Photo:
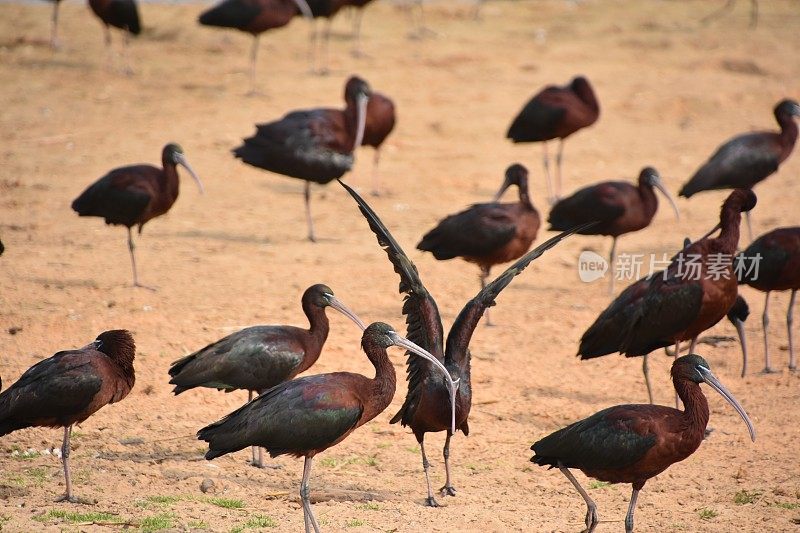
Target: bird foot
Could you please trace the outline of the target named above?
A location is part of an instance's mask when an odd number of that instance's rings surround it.
[[[353,49],[351,52],[351,56],[358,59],[370,59],[374,58],[371,55],[367,54],[362,51],[357,49]]]
[[[266,93],[258,89],[253,88],[246,93],[245,92],[245,97],[251,98],[258,97],[262,97],[266,96]]]
[[[440,494],[443,496],[456,496],[456,489],[451,485],[445,485],[439,489]]]
[[[794,366],[790,365],[789,366],[788,368],[790,372],[795,372],[797,371],[797,367],[795,364]]]
[[[136,288],[141,288],[149,290],[153,292],[157,292],[157,288],[152,286],[149,286],[135,282],[132,286]]]
[[[779,371],[774,369],[770,367],[765,367],[761,372],[761,374],[770,374],[779,373]]]
[[[98,502],[96,500],[92,500],[85,498],[77,497],[73,495],[66,495],[66,494],[53,501],[57,503],[66,502],[76,504],[90,505],[94,505]]]
[[[592,533],[597,526],[599,522],[599,518],[597,513],[596,508],[592,507],[587,512],[585,519],[586,528],[583,533]]]
[[[275,463],[271,464],[264,464],[263,462],[255,461],[250,461],[248,464],[253,467],[261,469],[271,469],[275,470],[282,469],[283,465]]]
[[[441,507],[441,506],[432,495],[431,497],[426,498],[425,503],[426,506],[436,508]]]

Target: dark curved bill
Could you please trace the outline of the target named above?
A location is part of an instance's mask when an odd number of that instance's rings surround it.
[[[362,331],[366,329],[366,326],[362,320],[351,310],[346,306],[339,300],[332,295],[328,294],[328,300],[331,307],[332,307],[347,317],[355,323]]]
[[[720,394],[735,409],[747,426],[752,441],[755,442],[756,434],[755,429],[749,417],[742,406],[724,385],[722,385],[709,369],[700,366],[698,367],[705,382]]]

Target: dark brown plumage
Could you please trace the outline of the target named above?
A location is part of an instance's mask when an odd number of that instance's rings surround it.
[[[315,455],[339,443],[359,427],[368,422],[388,407],[394,395],[396,387],[396,373],[387,353],[387,348],[394,345],[404,348],[434,364],[438,363],[434,357],[398,334],[386,323],[373,323],[364,330],[361,343],[363,349],[375,369],[375,378],[371,379],[359,374],[340,372],[303,377],[282,383],[266,391],[251,402],[198,432],[198,438],[210,444],[205,458],[211,459],[251,446],[265,447],[272,457],[285,454],[305,458],[300,494],[304,515],[306,533],[320,530],[311,508],[308,483],[313,459]]]
[[[133,363],[135,355],[135,344],[130,332],[123,330],[112,330],[101,333],[94,342],[80,349],[59,352],[28,369],[17,381],[0,394],[0,436],[29,427],[64,427],[64,438],[61,451],[65,477],[66,492],[62,500],[73,502],[78,500],[73,496],[69,463],[70,446],[69,441],[73,424],[81,423],[105,405],[118,402],[127,396],[135,382]]]
[[[417,245],[417,249],[431,252],[437,260],[445,260],[460,257],[466,261],[478,264],[481,270],[481,287],[484,288],[492,266],[517,259],[527,252],[535,239],[540,225],[539,214],[529,199],[527,169],[519,164],[513,164],[506,169],[504,181],[493,202],[476,204],[463,211],[446,217],[434,228],[426,233]],[[519,201],[512,203],[501,203],[497,201],[512,184],[519,188]],[[487,324],[491,323],[487,315]]]
[[[199,387],[214,388],[228,392],[239,389],[248,391],[248,400],[252,399],[252,392],[260,393],[282,382],[292,379],[312,366],[319,357],[329,332],[329,323],[325,310],[329,306],[344,314],[363,330],[365,326],[355,314],[335,297],[331,288],[317,283],[306,290],[302,298],[302,308],[309,321],[310,329],[277,325],[252,326],[231,334],[197,351],[174,362],[168,372],[171,377],[169,383],[175,385],[173,392],[177,395],[188,390]],[[253,465],[263,467],[262,453],[253,449]]]
[[[443,328],[437,305],[421,281],[416,268],[375,212],[353,189],[341,183],[354,199],[400,277],[400,292],[405,293],[402,310],[406,320],[409,339],[429,351],[447,370],[450,376],[460,384],[454,396],[447,380],[443,380],[430,364],[418,358],[409,357],[407,371],[408,391],[404,404],[391,421],[411,428],[420,445],[427,487],[426,505],[435,507],[439,505],[433,495],[428,474],[429,465],[424,446],[424,433],[448,431],[443,453],[446,471],[446,483],[440,490],[441,495],[456,495],[451,480],[449,458],[450,439],[457,429],[468,435],[469,431],[468,419],[471,406],[471,373],[469,344],[475,328],[487,309],[495,304],[495,300],[501,291],[534,260],[581,226],[557,235],[526,254],[482,290],[464,306],[450,329],[445,345]],[[454,411],[446,409],[450,405],[454,405]]]
[[[137,5],[135,0],[89,0],[89,5],[93,12],[101,21],[104,25],[106,46],[110,49],[111,45],[111,34],[110,27],[121,28],[123,37],[123,51],[127,55],[128,40],[130,35],[137,36],[141,33],[141,27],[140,18]],[[126,64],[124,69],[125,73],[130,74],[134,73],[129,64]],[[54,12],[54,22],[56,16]]]
[[[378,179],[378,170],[381,153],[381,146],[395,127],[396,119],[394,101],[382,94],[374,91],[369,98],[366,110],[366,121],[362,146],[370,146],[374,148],[372,180],[372,193],[376,196],[380,194]]]
[[[557,200],[560,194],[561,182],[561,169],[564,140],[581,129],[591,126],[597,121],[600,111],[598,100],[590,83],[584,76],[577,76],[566,86],[547,86],[534,96],[517,115],[508,130],[506,137],[516,143],[543,142],[543,160],[550,202]],[[555,189],[551,183],[549,157],[546,142],[557,138],[560,140],[556,161],[557,169]]]
[[[665,470],[674,463],[684,460],[697,450],[704,438],[709,416],[708,404],[699,384],[706,383],[723,396],[739,414],[747,426],[752,440],[755,441],[755,431],[749,418],[737,400],[716,378],[703,358],[694,354],[678,358],[672,366],[672,378],[675,389],[685,405],[684,411],[662,406],[645,404],[621,405],[603,410],[583,420],[574,423],[534,443],[531,448],[535,453],[531,460],[538,465],[559,468],[585,500],[587,507],[586,520],[587,532],[593,532],[599,521],[595,504],[568,469],[578,468],[587,476],[610,483],[631,483],[633,490],[625,523],[625,531],[629,533],[633,532],[633,518],[639,492],[647,481]]]
[[[783,227],[771,231],[757,238],[741,255],[744,260],[740,282],[766,293],[762,321],[765,351],[765,365],[764,372],[773,372],[770,362],[769,353],[768,333],[769,320],[768,316],[769,296],[772,291],[791,291],[787,315],[787,325],[789,352],[789,370],[796,370],[797,366],[794,353],[792,328],[793,322],[793,310],[796,294],[800,287],[800,227]]]
[[[366,111],[372,91],[365,80],[352,75],[345,85],[344,98],[347,106],[343,110],[322,108],[290,112],[280,120],[258,125],[254,135],[244,140],[244,144],[233,149],[234,156],[252,166],[305,181],[305,203],[308,228],[308,240],[316,241],[310,209],[310,182],[325,184],[342,176],[351,169],[355,160],[355,151],[363,142],[367,117]]]
[[[150,220],[167,212],[175,202],[179,193],[179,179],[176,165],[184,166],[196,182],[202,194],[203,188],[201,181],[189,165],[180,146],[176,144],[167,144],[162,151],[162,168],[144,164],[127,166],[114,169],[91,185],[72,203],[72,209],[82,216],[94,216],[104,218],[106,224],[126,226],[128,233],[128,242],[135,287],[146,287],[139,283],[136,266],[131,228],[137,226],[140,235],[144,224]]]

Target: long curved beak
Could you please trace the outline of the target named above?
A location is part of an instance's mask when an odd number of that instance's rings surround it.
[[[178,153],[177,157],[178,163],[186,169],[196,182],[198,186],[200,193],[203,194],[204,192],[204,188],[202,183],[198,175],[197,175],[189,164],[184,155]]]
[[[366,121],[366,113],[369,97],[364,95],[359,95],[357,98],[357,113],[358,121],[355,141],[353,147],[353,154],[362,144],[365,131]]]
[[[670,204],[675,214],[677,220],[680,220],[680,216],[678,208],[676,203],[673,197],[668,191],[660,180],[656,179],[653,182],[653,186],[659,190],[664,196]]]
[[[431,354],[411,341],[401,336],[394,332],[390,332],[389,337],[396,346],[404,348],[409,351],[428,360],[442,372],[446,378],[450,394],[451,408],[451,433],[455,434],[455,398],[458,388],[460,380],[454,380],[443,364]]]
[[[752,441],[755,443],[756,433],[752,422],[742,406],[728,390],[724,385],[723,386],[710,370],[701,366],[697,366],[705,382],[720,394],[735,409],[747,426]]]
[[[705,234],[699,239],[697,240],[701,240],[709,237],[714,233],[721,228],[721,224],[719,223],[713,227],[710,231]]]
[[[362,331],[366,329],[366,326],[362,320],[351,310],[346,306],[339,300],[332,295],[327,295],[330,306],[332,307],[347,317],[355,323]]]
[[[743,360],[741,376],[742,378],[746,375],[748,364],[748,356],[744,326],[744,322],[738,319],[734,319],[733,323],[737,331],[738,336],[742,351]]]
[[[492,201],[495,202],[499,201],[502,196],[505,192],[510,186],[510,183],[506,180],[498,191],[493,198]]]
[[[307,19],[313,19],[313,14],[306,0],[293,0],[303,16]]]

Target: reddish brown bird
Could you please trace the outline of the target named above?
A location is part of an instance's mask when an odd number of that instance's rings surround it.
[[[111,27],[115,27],[122,30],[123,40],[123,49],[125,54],[127,54],[128,41],[130,35],[136,36],[141,33],[141,24],[137,5],[135,0],[89,0],[89,5],[96,16],[101,20],[104,25],[105,33],[105,43],[110,52],[111,42]],[[125,72],[129,74],[133,72],[129,64],[125,64]]]
[[[780,102],[774,107],[774,115],[781,129],[780,132],[766,131],[750,133],[736,136],[721,145],[709,159],[695,173],[679,192],[679,196],[688,198],[699,192],[711,190],[738,188],[751,188],[777,171],[779,167],[791,154],[798,136],[798,126],[793,117],[800,117],[800,105],[795,101],[786,99]],[[749,213],[746,218],[750,229]]]
[[[600,111],[599,104],[591,84],[584,76],[577,76],[569,84],[563,87],[552,85],[545,87],[528,102],[515,118],[508,130],[506,137],[516,143],[543,142],[543,160],[548,190],[548,200],[552,203],[559,198],[561,186],[563,146],[565,139],[579,130],[591,126],[597,121]],[[549,157],[547,147],[547,140],[560,139],[556,162],[556,183],[554,189],[551,182]]]
[[[381,153],[381,146],[395,127],[396,119],[394,102],[383,94],[374,91],[370,97],[367,106],[364,136],[361,145],[374,147],[374,152],[372,178],[372,196],[380,196],[378,170]]]
[[[593,532],[599,522],[596,505],[571,472],[569,468],[577,468],[587,476],[609,483],[631,483],[633,489],[625,522],[626,533],[633,531],[635,509],[639,492],[648,480],[659,474],[672,465],[685,459],[697,450],[704,439],[709,416],[708,403],[699,385],[704,382],[721,394],[742,418],[747,426],[751,439],[755,442],[755,430],[743,407],[712,373],[707,362],[699,355],[692,354],[678,358],[673,364],[671,374],[675,389],[686,407],[683,411],[664,406],[645,404],[621,405],[605,409],[583,420],[574,423],[534,443],[531,448],[535,453],[531,461],[539,465],[559,469],[570,481],[586,502],[587,508],[585,522],[589,533]]]
[[[783,227],[764,234],[753,242],[741,255],[743,262],[739,282],[766,293],[762,322],[764,336],[765,358],[764,372],[773,372],[769,356],[768,328],[769,324],[768,311],[770,292],[792,290],[786,317],[787,324],[789,352],[789,369],[795,371],[797,367],[793,347],[792,327],[793,323],[793,310],[796,294],[800,286],[800,227]]]
[[[225,0],[200,14],[199,21],[200,25],[235,29],[249,33],[253,36],[253,42],[251,50],[251,66],[250,70],[251,84],[250,94],[257,94],[256,81],[256,66],[260,34],[269,30],[286,26],[297,15],[301,14],[308,18],[312,16],[311,10],[305,0]]]
[[[106,224],[126,226],[128,231],[128,243],[133,273],[134,286],[149,288],[139,283],[138,279],[131,228],[136,224],[140,235],[144,224],[150,220],[167,212],[175,202],[179,193],[179,181],[177,166],[182,165],[195,180],[201,193],[203,193],[202,183],[187,161],[182,148],[178,144],[166,144],[162,151],[162,168],[146,164],[132,165],[114,169],[91,185],[72,203],[72,209],[82,216],[95,216],[104,218]]]
[[[368,102],[372,92],[367,82],[353,75],[346,83],[344,94],[346,105],[344,110],[322,108],[290,112],[281,119],[273,122],[257,125],[257,132],[251,137],[244,139],[244,144],[234,149],[233,153],[247,164],[282,175],[305,181],[305,203],[308,228],[308,240],[316,241],[310,209],[310,182],[326,184],[351,170],[355,160],[355,150],[362,145],[366,127]]]
[[[407,376],[409,382],[407,398],[400,410],[389,422],[411,427],[420,446],[427,487],[426,506],[439,507],[433,494],[428,473],[429,464],[424,447],[424,433],[447,431],[443,454],[446,471],[446,484],[439,490],[442,496],[455,496],[456,492],[451,482],[449,459],[450,440],[456,428],[469,435],[468,419],[471,406],[470,354],[469,345],[474,330],[487,309],[495,304],[495,299],[504,288],[534,260],[580,227],[557,235],[528,253],[482,290],[464,306],[450,329],[445,346],[443,328],[436,303],[421,281],[417,269],[371,207],[351,188],[341,183],[357,202],[361,211],[400,277],[400,291],[406,295],[402,310],[406,318],[409,338],[433,354],[459,384],[456,396],[450,396],[452,389],[428,363],[409,356]],[[455,405],[455,411],[448,410],[447,405]]]
[[[394,345],[403,348],[439,367],[443,375],[449,376],[436,358],[412,342],[400,336],[386,323],[373,323],[363,331],[361,346],[375,369],[375,378],[371,379],[359,374],[340,372],[303,377],[282,383],[268,390],[244,406],[198,432],[198,438],[209,443],[209,449],[205,457],[209,460],[251,446],[265,447],[272,457],[285,454],[305,458],[300,494],[304,515],[305,531],[319,533],[320,529],[312,510],[309,495],[309,480],[313,458],[319,453],[341,442],[359,427],[370,421],[387,408],[396,392],[396,376],[394,367],[388,357],[387,348]]]
[[[465,210],[445,218],[434,228],[425,234],[417,245],[417,249],[431,252],[437,260],[445,260],[460,257],[469,262],[478,264],[481,270],[481,288],[485,287],[492,266],[517,259],[526,253],[535,239],[540,225],[539,214],[530,201],[528,191],[528,170],[520,164],[513,164],[507,168],[503,184],[492,202],[473,205]],[[498,200],[511,185],[516,185],[519,190],[519,202],[499,204]],[[487,324],[490,324],[487,313]]]
[[[248,401],[252,400],[253,391],[260,393],[305,371],[317,361],[329,333],[329,322],[325,309],[329,306],[344,314],[363,330],[365,326],[358,316],[335,297],[332,290],[325,285],[317,284],[307,288],[302,297],[302,308],[309,321],[309,329],[291,326],[275,325],[252,326],[231,334],[173,363],[168,372],[171,377],[169,383],[175,385],[173,392],[177,395],[188,390],[199,387],[212,388],[228,392],[239,389],[248,391]],[[253,466],[263,467],[262,450],[253,449]]]
[[[105,405],[118,402],[127,396],[135,382],[133,363],[135,355],[135,344],[130,332],[123,330],[104,331],[91,344],[76,350],[61,351],[29,368],[17,381],[0,394],[0,436],[29,427],[64,427],[64,436],[61,451],[65,478],[66,494],[57,501],[79,501],[73,496],[69,463],[70,447],[70,437],[73,425],[81,423]]]
[[[680,218],[677,206],[669,193],[662,183],[659,173],[652,167],[647,167],[641,170],[638,180],[638,185],[620,181],[602,182],[579,190],[572,195],[557,202],[551,210],[548,219],[550,230],[562,231],[583,223],[599,219],[601,223],[581,232],[588,235],[604,235],[613,237],[609,258],[609,264],[614,273],[616,245],[618,237],[624,234],[637,231],[649,226],[658,208],[658,200],[653,189],[658,189],[669,201],[675,213],[676,219]],[[610,275],[609,291],[613,293],[615,275]]]

